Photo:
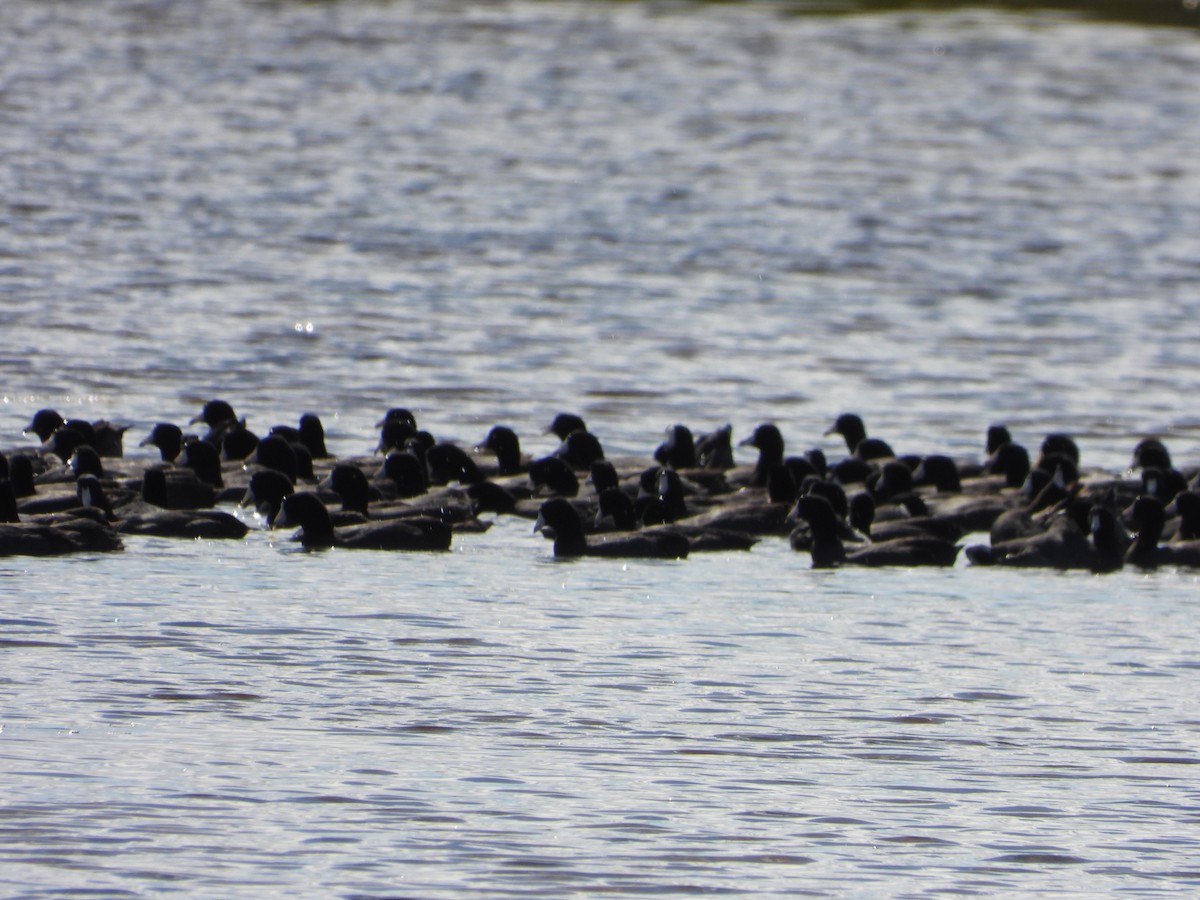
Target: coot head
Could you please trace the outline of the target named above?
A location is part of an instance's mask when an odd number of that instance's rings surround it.
[[[1024,483],[1031,469],[1031,461],[1027,450],[1020,444],[1010,442],[1001,446],[989,459],[985,467],[986,471],[991,474],[1004,476],[1006,486],[1012,488],[1020,488]]]
[[[299,422],[299,437],[313,459],[328,459],[331,455],[326,448],[325,433],[321,420],[317,414],[309,412],[301,416]]]
[[[414,415],[409,409],[396,407],[387,410],[383,418],[376,423],[376,428],[382,428],[389,423],[400,423],[405,425],[415,433],[418,429],[417,422]]]
[[[1142,440],[1135,446],[1131,463],[1131,469],[1152,467],[1162,469],[1169,469],[1173,468],[1170,454],[1166,446],[1159,438],[1147,438]]]
[[[273,525],[284,498],[294,493],[293,483],[282,473],[276,470],[264,468],[256,471],[251,475],[247,489],[239,505],[252,507],[265,518],[269,526]]]
[[[348,464],[338,464],[333,467],[325,480],[321,482],[321,486],[332,490],[340,496],[344,510],[367,514],[370,495],[370,485],[363,471],[356,466]]]
[[[69,460],[77,448],[90,445],[86,435],[76,428],[65,425],[53,432],[45,443],[45,447],[64,461]]]
[[[756,447],[759,452],[751,484],[758,487],[765,487],[768,481],[770,472],[774,466],[782,463],[784,458],[784,440],[778,427],[772,423],[763,423],[758,425],[750,436],[742,441],[740,445]]]
[[[410,450],[388,452],[375,478],[389,479],[395,486],[396,496],[402,498],[418,497],[428,490],[428,475],[424,461]]]
[[[993,424],[988,427],[985,440],[985,449],[986,453],[990,458],[1001,446],[1012,442],[1012,438],[1008,428],[1003,424]]]
[[[1041,446],[1041,454],[1043,458],[1053,456],[1066,456],[1077,468],[1080,461],[1080,452],[1078,446],[1072,437],[1063,433],[1050,433],[1044,439]]]
[[[44,443],[49,439],[51,435],[65,424],[63,417],[56,411],[52,409],[40,409],[34,415],[29,425],[23,429],[24,433],[31,433],[36,434],[39,440]]]
[[[87,474],[77,479],[76,486],[79,505],[85,507],[94,507],[103,511],[108,518],[113,518],[113,509],[99,479],[95,475]]]
[[[76,448],[69,460],[69,464],[75,473],[76,477],[89,474],[101,478],[105,477],[103,466],[99,455],[94,448],[85,444]]]
[[[396,450],[403,450],[409,441],[416,437],[417,433],[416,425],[402,419],[386,420],[380,425],[380,436],[376,448],[376,452],[386,454]]]
[[[615,489],[619,487],[619,475],[613,463],[607,460],[600,460],[593,463],[590,468],[589,480],[595,492],[600,494],[609,489]]]
[[[199,440],[192,440],[185,442],[181,456],[181,460],[183,465],[192,469],[200,480],[219,488],[224,486],[221,468],[220,455],[216,447],[207,441]]]
[[[141,442],[140,446],[154,446],[159,450],[162,461],[173,462],[179,455],[183,447],[184,437],[182,429],[175,424],[162,422],[155,425],[148,436]]]
[[[253,455],[252,462],[260,466],[277,470],[286,476],[294,483],[298,480],[299,472],[297,456],[292,444],[282,437],[275,435],[261,439],[258,444]]]
[[[677,469],[687,469],[696,467],[696,450],[693,434],[687,426],[682,424],[676,424],[667,429],[665,441],[657,447],[654,453],[654,459],[661,464]]]
[[[491,452],[496,456],[500,474],[505,475],[517,474],[522,470],[520,443],[518,435],[512,428],[502,425],[497,425],[491,428],[481,447]]]
[[[540,507],[539,514],[534,526],[534,531],[543,533],[555,539],[555,554],[580,553],[587,547],[581,520],[576,509],[569,501],[561,497],[546,500]]]
[[[238,418],[232,406],[226,401],[219,399],[212,399],[205,403],[200,413],[191,420],[189,424],[205,423],[211,429],[217,429],[231,422],[236,422]]]
[[[563,460],[553,456],[548,456],[535,461],[530,465],[528,474],[529,479],[535,490],[544,487],[559,497],[577,497],[579,486],[578,479],[572,467]]]
[[[485,481],[486,477],[475,462],[465,450],[450,442],[438,442],[426,452],[426,461],[430,482],[436,484],[444,484],[455,482],[466,485]]]
[[[933,485],[939,493],[961,493],[961,482],[958,467],[954,460],[948,456],[937,454],[933,454],[923,458],[919,466],[913,474],[913,480],[916,485]]]
[[[545,433],[553,433],[563,442],[569,435],[577,431],[587,431],[586,425],[582,417],[574,413],[559,412],[547,428]]]
[[[702,468],[727,469],[733,468],[735,464],[732,442],[732,424],[727,424],[710,433],[702,435],[695,441],[696,464]]]
[[[553,454],[566,462],[576,471],[588,470],[593,463],[605,459],[604,452],[598,438],[590,432],[582,431],[574,431],[567,436]]]

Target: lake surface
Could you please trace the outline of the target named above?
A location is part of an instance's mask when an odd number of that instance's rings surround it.
[[[543,430],[558,410],[580,412],[611,454],[647,454],[676,420],[701,430],[776,421],[792,449],[839,446],[823,433],[840,411],[854,410],[901,452],[979,455],[986,425],[1002,420],[1031,447],[1052,430],[1076,435],[1086,465],[1122,471],[1139,436],[1162,435],[1181,466],[1200,464],[1200,252],[1200,47],[1196,33],[1032,11],[904,10],[849,16],[794,16],[773,7],[506,3],[13,2],[0,19],[0,447],[15,447],[38,407],[129,424],[128,456],[156,421],[187,422],[211,396],[225,396],[259,432],[311,410],[322,414],[335,454],[369,453],[384,409],[407,405],[436,436],[474,444],[498,421],[516,428],[533,454],[554,446]],[[452,554],[305,553],[261,528],[239,543],[129,539],[123,555],[0,562],[0,863],[11,896],[683,896],[1181,895],[1200,884],[1200,661],[1196,573],[1123,571],[1110,576],[974,569],[816,572],[782,540],[683,562],[556,561],[526,522],[501,518],[487,534],[458,536]]]

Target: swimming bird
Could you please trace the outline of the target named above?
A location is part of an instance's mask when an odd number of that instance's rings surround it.
[[[241,507],[251,507],[264,518],[268,527],[272,526],[284,499],[295,492],[293,483],[282,473],[274,469],[264,468],[252,473],[243,496],[239,502]]]
[[[676,424],[667,429],[665,439],[655,450],[653,456],[660,465],[668,466],[676,470],[695,468],[697,459],[694,436],[688,427],[682,424]]]
[[[553,456],[548,456],[537,460],[530,464],[528,472],[529,481],[536,491],[542,488],[548,489],[552,495],[563,497],[576,497],[579,491],[579,482],[572,466],[560,458]]]
[[[15,454],[9,459],[7,476],[11,484],[14,495],[18,498],[31,496],[36,493],[35,476],[33,461],[29,456],[22,454]]]
[[[620,484],[620,476],[614,464],[608,460],[598,460],[591,465],[588,479],[597,495],[610,488],[618,488]]]
[[[165,462],[174,462],[182,450],[184,442],[184,433],[180,427],[171,423],[162,422],[155,424],[148,436],[141,442],[139,446],[154,446],[159,450],[161,460]]]
[[[1200,539],[1200,494],[1195,491],[1189,490],[1178,493],[1168,507],[1168,512],[1177,513],[1179,520],[1173,540],[1178,541],[1190,541]]]
[[[36,434],[42,443],[46,444],[57,431],[68,428],[82,436],[86,444],[92,447],[103,457],[123,457],[123,435],[127,428],[103,419],[90,422],[80,419],[65,419],[54,409],[41,409],[36,412],[24,432]]]
[[[105,478],[105,471],[98,452],[92,446],[84,444],[76,448],[67,462],[76,477],[86,474],[91,474],[99,478]]]
[[[709,433],[701,435],[695,439],[696,465],[701,468],[727,470],[735,467],[735,463],[732,442],[732,424],[727,424]]]
[[[753,487],[766,487],[772,468],[784,462],[784,440],[778,427],[773,423],[762,423],[757,426],[751,435],[740,442],[740,446],[752,446],[758,450],[758,456],[749,485]]]
[[[453,443],[446,441],[439,441],[426,451],[426,465],[430,484],[442,485],[454,482],[466,485],[482,482],[487,478],[476,462],[465,450]]]
[[[295,484],[300,476],[300,467],[295,447],[283,437],[278,435],[269,435],[258,442],[249,462],[260,467],[275,469],[286,476]]]
[[[876,523],[875,519],[877,508],[871,495],[865,492],[858,492],[851,498],[849,504],[848,523],[856,531],[873,542],[892,540],[897,538],[932,537],[953,543],[961,539],[966,533],[960,520],[952,516],[941,517],[924,512],[886,520]]]
[[[199,479],[217,488],[224,488],[224,483],[219,452],[215,445],[205,440],[191,440],[184,443],[181,458],[181,464],[193,470]]]
[[[943,454],[932,454],[924,457],[912,474],[912,479],[915,486],[933,486],[939,494],[956,494],[962,492],[962,483],[958,465],[952,458]]]
[[[862,418],[855,413],[844,413],[839,415],[832,426],[826,431],[825,435],[839,434],[843,437],[851,456],[864,461],[895,457],[893,450],[885,441],[868,437]]]
[[[1170,453],[1162,440],[1155,438],[1144,438],[1134,448],[1130,469],[1146,468],[1173,469]]]
[[[142,502],[126,504],[117,511],[115,526],[117,531],[123,534],[189,539],[242,539],[249,530],[244,522],[227,512],[209,509],[196,509],[160,508],[157,502],[168,499],[167,471],[160,467],[146,469],[143,478]]]
[[[375,423],[375,427],[381,428],[388,423],[400,423],[407,426],[415,433],[418,429],[416,417],[408,408],[394,407],[388,409],[380,420]]]
[[[810,551],[813,568],[830,568],[846,565],[869,566],[953,566],[960,548],[952,542],[932,537],[906,537],[867,544],[851,549],[846,548],[839,534],[838,520],[833,508],[825,498],[812,494],[800,497],[794,514],[808,522],[812,536]]]
[[[1032,536],[991,545],[971,545],[965,551],[972,564],[1061,569],[1085,569],[1100,573],[1113,571],[1122,567],[1129,542],[1115,514],[1106,507],[1092,504],[1080,497],[1084,528],[1070,507],[1051,519],[1045,530]]]
[[[402,416],[395,419],[385,419],[380,424],[379,438],[375,449],[376,453],[385,455],[395,451],[403,451],[413,439],[417,437],[418,431],[415,425],[415,420],[411,423]]]
[[[267,435],[281,437],[294,445],[302,445],[312,459],[328,459],[331,455],[326,449],[324,428],[319,416],[311,412],[303,414],[300,418],[298,427],[283,425],[276,425],[271,428]]]
[[[1160,543],[1166,521],[1166,511],[1161,499],[1144,494],[1136,499],[1129,510],[1137,535],[1126,554],[1126,562],[1141,568],[1152,569],[1161,566],[1180,566],[1192,568],[1200,566],[1200,540],[1188,540]]]
[[[985,465],[986,474],[1003,476],[1003,486],[1020,489],[1032,468],[1030,456],[1024,446],[1013,442],[1008,442],[997,448],[989,457]]]
[[[390,451],[374,477],[382,492],[387,493],[394,497],[409,498],[421,496],[428,490],[429,483],[427,469],[424,462],[413,450]]]
[[[491,428],[484,441],[478,447],[495,455],[500,475],[512,475],[522,473],[527,467],[528,463],[521,454],[519,437],[512,428],[502,425],[496,425]]]
[[[437,518],[408,518],[388,519],[335,528],[332,523],[328,511],[317,495],[310,492],[298,492],[285,497],[272,527],[299,526],[301,544],[307,549],[324,549],[333,548],[399,551],[422,551],[449,550],[452,538],[451,527]]]
[[[588,470],[592,464],[605,458],[604,451],[598,438],[592,433],[580,429],[567,435],[558,448],[553,451],[553,455],[561,459],[570,465],[575,471]]]
[[[559,558],[586,556],[673,559],[686,558],[690,548],[688,540],[684,535],[672,530],[635,532],[596,536],[590,540],[585,536],[582,521],[576,509],[567,499],[559,497],[547,500],[542,505],[533,530],[545,533],[554,539],[554,555]]]
[[[118,533],[106,523],[84,515],[57,515],[35,521],[21,521],[6,483],[0,481],[0,557],[19,556],[45,557],[87,552],[114,552],[124,548]]]
[[[587,427],[582,417],[573,413],[559,412],[554,418],[544,433],[554,433],[561,441],[565,441],[568,436],[577,431],[587,432]]]
[[[749,533],[702,525],[690,525],[683,523],[654,525],[641,531],[644,535],[668,530],[682,535],[687,539],[690,552],[709,552],[730,550],[745,551],[751,549],[758,541],[757,537]],[[643,524],[638,518],[636,505],[631,497],[620,488],[613,487],[605,490],[599,495],[595,526],[597,532],[606,531],[606,525],[611,524],[613,530],[619,532],[632,532],[641,529]]]
[[[1021,497],[1028,502],[1004,511],[992,522],[989,532],[990,543],[996,545],[1008,541],[1032,536],[1044,530],[1050,512],[1080,493],[1078,482],[1068,486],[1060,468],[1052,474],[1040,469],[1034,469],[1021,490]]]

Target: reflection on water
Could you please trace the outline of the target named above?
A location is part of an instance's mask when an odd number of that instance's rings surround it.
[[[790,16],[762,6],[517,3],[14,3],[0,33],[0,447],[16,444],[37,407],[129,422],[132,447],[159,420],[186,422],[211,396],[226,395],[258,431],[316,409],[338,454],[370,452],[382,410],[405,404],[438,436],[473,443],[503,420],[541,453],[552,413],[574,408],[615,454],[646,454],[675,420],[700,429],[777,420],[791,448],[837,447],[822,434],[838,411],[855,409],[900,451],[978,454],[986,425],[1002,419],[1030,445],[1052,430],[1076,434],[1088,465],[1123,469],[1139,433],[1163,433],[1183,466],[1200,462],[1197,266],[1200,49],[1192,33],[987,9],[895,9],[859,16]],[[1176,893],[1194,887],[1197,737],[1195,575],[1170,571],[1093,576],[983,570],[815,572],[782,541],[683,563],[554,562],[527,523],[504,520],[445,555],[297,553],[263,529],[227,546],[133,538],[119,557],[0,562],[0,768],[7,786],[0,846],[6,880],[22,896],[179,890],[235,897],[299,891],[358,896],[637,894]]]

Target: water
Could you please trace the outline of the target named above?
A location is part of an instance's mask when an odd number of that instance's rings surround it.
[[[186,422],[210,396],[225,396],[260,430],[317,410],[338,454],[369,451],[382,409],[405,404],[437,435],[473,443],[496,421],[514,426],[535,454],[552,446],[540,433],[556,410],[578,410],[612,453],[648,453],[666,425],[779,422],[791,448],[838,446],[821,432],[846,408],[903,451],[977,453],[987,424],[1003,420],[1029,445],[1051,430],[1076,434],[1088,465],[1121,470],[1139,434],[1162,433],[1181,464],[1200,461],[1196,234],[1200,234],[1195,32],[1092,22],[1050,13],[896,12],[837,18],[785,16],[770,8],[527,3],[18,3],[6,3],[0,35],[0,445],[12,446],[38,407],[130,424],[130,453],[156,420]],[[0,856],[12,895],[132,894],[406,896],[694,895],[1177,894],[1196,885],[1196,575],[1169,571],[1096,576],[983,570],[814,572],[782,542],[681,563],[554,562],[526,523],[504,520],[443,556],[300,552],[259,529],[239,544],[132,539],[118,557],[0,561],[3,816]]]

